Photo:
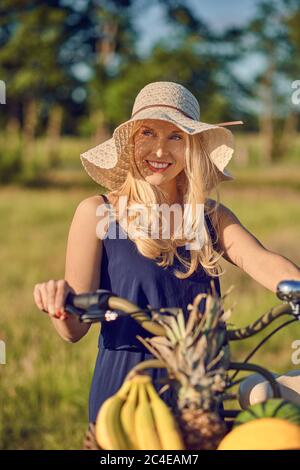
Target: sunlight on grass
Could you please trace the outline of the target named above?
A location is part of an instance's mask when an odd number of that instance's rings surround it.
[[[98,187],[63,190],[54,188],[42,189],[21,189],[9,186],[0,190],[0,215],[3,228],[0,232],[2,249],[0,253],[1,271],[0,275],[1,291],[0,331],[7,344],[7,365],[0,366],[1,380],[0,436],[1,448],[8,449],[81,449],[83,436],[88,422],[87,410],[88,396],[97,349],[97,339],[99,327],[94,325],[86,337],[76,344],[68,344],[58,337],[47,316],[35,307],[32,294],[34,284],[51,279],[58,279],[63,276],[65,251],[69,226],[77,204],[84,198],[97,192]],[[299,192],[288,190],[282,191],[279,198],[276,192],[266,189],[262,192],[249,188],[244,191],[225,184],[220,197],[237,215],[245,226],[251,231],[270,249],[276,250],[300,265],[299,242],[300,223],[299,212]],[[223,293],[233,283],[235,289],[228,300],[228,304],[238,302],[231,319],[235,326],[242,326],[255,319],[279,302],[274,294],[268,291],[236,268],[224,262],[227,272],[221,283]],[[255,357],[256,361],[278,372],[295,367],[291,363],[291,342],[300,338],[300,328],[297,323],[275,336]],[[234,344],[232,348],[234,359],[242,359],[257,342],[256,338]]]

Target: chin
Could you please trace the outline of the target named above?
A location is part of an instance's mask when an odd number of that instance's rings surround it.
[[[152,176],[148,177],[145,178],[147,182],[151,184],[151,185],[158,186],[163,183],[170,181],[170,178],[166,178],[162,175],[150,175]]]

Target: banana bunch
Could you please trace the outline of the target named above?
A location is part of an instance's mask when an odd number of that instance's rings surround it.
[[[174,417],[166,404],[158,395],[152,383],[150,376],[146,375],[136,375],[132,379],[125,381],[117,393],[106,400],[101,407],[97,416],[95,432],[97,441],[101,448],[105,450],[185,450],[184,445]]]

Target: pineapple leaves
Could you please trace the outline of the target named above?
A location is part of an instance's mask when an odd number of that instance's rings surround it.
[[[225,391],[228,378],[227,372],[230,359],[229,347],[226,341],[226,328],[225,321],[229,319],[232,311],[232,307],[224,311],[224,299],[234,290],[232,285],[223,296],[219,297],[216,293],[212,282],[211,287],[212,295],[207,293],[199,293],[187,307],[187,320],[181,308],[171,308],[161,309],[153,314],[153,319],[165,328],[166,336],[155,336],[148,338],[137,337],[153,356],[162,361],[168,372],[169,386],[175,390],[177,397],[179,409],[186,407],[196,409],[209,410],[216,409],[218,400]]]

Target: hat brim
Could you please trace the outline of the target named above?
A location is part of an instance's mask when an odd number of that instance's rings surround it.
[[[124,148],[131,134],[134,125],[137,121],[152,120],[162,120],[173,124],[180,129],[190,135],[194,135],[199,133],[203,133],[203,137],[210,159],[218,169],[219,181],[233,180],[234,178],[225,168],[232,157],[234,150],[234,139],[231,131],[215,124],[210,124],[188,118],[179,111],[171,109],[167,111],[164,107],[157,107],[149,109],[145,109],[129,120],[121,124],[114,130],[112,138],[88,150],[80,155],[81,161],[85,169],[91,178],[99,184],[110,190],[118,189],[125,181],[130,167],[128,159],[124,154]]]

